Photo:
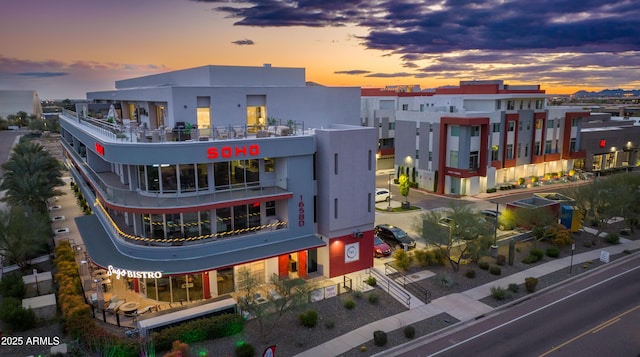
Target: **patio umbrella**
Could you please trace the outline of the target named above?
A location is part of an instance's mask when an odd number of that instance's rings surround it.
[[[117,112],[113,104],[111,104],[107,116],[107,121],[114,123],[119,121],[117,120],[119,120]]]

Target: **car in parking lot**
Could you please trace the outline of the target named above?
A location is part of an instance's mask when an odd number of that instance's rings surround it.
[[[386,243],[379,237],[378,236],[374,236],[374,257],[382,257],[391,255],[392,250],[390,246]]]
[[[502,213],[498,211],[494,210],[483,210],[479,212],[487,221],[493,225],[497,224],[497,228],[500,230],[511,230],[515,228],[514,224],[507,222],[507,220],[502,217]]]
[[[411,237],[403,230],[395,226],[386,224],[379,224],[374,229],[375,234],[383,240],[392,247],[396,247],[403,248],[405,245],[408,248],[416,248],[416,241]]]
[[[376,188],[375,195],[375,202],[378,203],[376,202],[390,201],[391,199],[391,194],[389,190],[381,188]]]

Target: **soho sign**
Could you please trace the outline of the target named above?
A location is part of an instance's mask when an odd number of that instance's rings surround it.
[[[250,144],[252,145],[235,146],[211,147],[207,149],[207,159],[228,158],[245,156],[255,156],[259,155],[260,151],[259,145],[255,144]]]
[[[160,272],[148,272],[134,271],[114,268],[112,265],[109,265],[107,269],[107,275],[109,276],[116,275],[116,278],[119,279],[122,277],[131,278],[161,278],[163,274]]]

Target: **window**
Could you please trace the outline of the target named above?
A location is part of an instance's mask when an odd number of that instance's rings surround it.
[[[337,219],[338,217],[338,200],[336,197],[334,200],[334,218]]]
[[[523,144],[519,143],[517,145],[517,158],[520,158],[521,156],[521,151],[522,145]]]
[[[506,154],[506,158],[509,159],[513,159],[513,144],[509,144],[507,145]]]
[[[338,173],[338,153],[335,153],[334,156],[334,174],[337,175]]]
[[[580,119],[576,118],[572,118],[571,126],[573,127],[577,127],[578,125],[578,120]]]
[[[416,160],[419,159],[419,151],[420,150],[416,149],[415,158]]]
[[[519,109],[522,110],[523,108],[524,101],[520,101],[519,104]]]
[[[508,130],[509,132],[513,132],[515,129],[515,122],[513,121],[509,121],[508,124]]]
[[[541,129],[542,127],[542,119],[536,119],[535,121],[535,125],[536,129]]]
[[[569,151],[571,152],[575,152],[576,150],[576,138],[571,138],[570,140]]]
[[[390,121],[389,124],[389,130],[395,130],[395,121]]]
[[[527,109],[531,109],[532,102],[533,101],[529,100],[528,101]]]
[[[372,194],[370,193],[368,193],[367,203],[368,212],[371,212],[371,206],[372,198]]]
[[[472,151],[474,152],[470,152],[469,163],[469,169],[471,172],[475,172],[478,170],[479,160],[478,151]]]
[[[402,104],[402,111],[408,111],[408,104]]]
[[[499,160],[499,148],[498,146],[494,146],[491,155],[491,160],[494,161]]]
[[[458,125],[452,125],[451,128],[451,136],[453,137],[457,137],[459,136],[459,132],[460,128]]]
[[[449,162],[449,167],[452,167],[457,168],[458,166],[458,151],[452,150],[450,151]]]
[[[551,140],[547,140],[545,143],[545,154],[548,154],[552,152],[552,142]]]
[[[268,201],[266,202],[265,203],[265,212],[266,216],[276,216],[276,206],[275,201]]]
[[[496,100],[496,110],[501,110],[501,100]]]
[[[540,151],[540,141],[536,141],[535,144],[535,149],[534,147],[535,153],[535,155],[538,156],[541,154]]]
[[[432,151],[429,151],[428,156],[428,161],[432,161]]]
[[[554,126],[554,120],[548,120],[547,123],[547,128],[553,128]]]
[[[515,104],[513,100],[508,100],[507,103],[507,110],[514,110],[515,106]]]
[[[368,152],[368,170],[371,171],[372,169],[372,152],[370,149]]]
[[[518,130],[521,131],[522,131],[523,127],[523,121],[519,120],[518,123]]]
[[[538,109],[542,109],[543,105],[543,100],[539,99],[537,100],[536,100],[535,104],[535,108]]]
[[[471,131],[471,136],[474,137],[479,136],[480,132],[480,126],[472,126]]]
[[[425,108],[425,105],[424,104],[420,104],[420,105],[419,109],[420,107],[420,112],[424,112]]]
[[[492,131],[493,133],[500,132],[500,123],[493,123],[492,126]]]
[[[527,157],[529,156],[529,148],[528,144],[529,143],[525,144],[525,147],[524,156]]]
[[[530,130],[531,128],[531,123],[528,119],[526,122],[526,130]]]

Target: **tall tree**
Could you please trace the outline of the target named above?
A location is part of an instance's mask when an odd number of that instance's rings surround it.
[[[0,186],[0,190],[6,190],[5,196],[1,199],[14,206],[25,206],[34,212],[46,213],[47,209],[47,200],[64,193],[55,187],[65,185],[61,178],[62,174],[61,163],[49,154],[41,145],[28,141],[21,141],[14,148],[10,158],[2,167],[4,171],[4,179]]]
[[[13,207],[9,210],[0,210],[0,252],[4,257],[6,262],[10,264],[16,264],[22,268],[27,265],[27,261],[36,257],[41,253],[47,252],[48,237],[52,235],[48,214],[36,213],[28,214],[24,207]]]
[[[408,176],[404,174],[403,174],[399,177],[398,181],[398,185],[400,192],[401,195],[405,197],[405,202],[407,202],[407,198],[410,190],[410,185]]]
[[[429,243],[435,244],[444,254],[448,259],[454,271],[458,272],[462,259],[467,256],[476,259],[487,253],[493,239],[493,226],[485,221],[480,214],[474,211],[467,205],[452,204],[450,212],[445,213],[438,211],[428,211],[421,214],[414,223],[414,229]]]

